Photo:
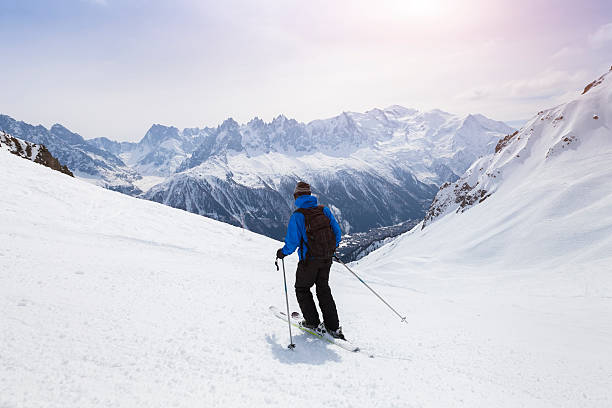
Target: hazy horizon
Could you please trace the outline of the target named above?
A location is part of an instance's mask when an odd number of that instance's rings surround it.
[[[89,0],[5,0],[0,3],[0,34],[3,40],[0,113],[31,123],[49,126],[57,122],[89,139],[102,136],[121,141],[139,141],[154,122],[181,128],[215,126],[230,116],[242,124],[257,116],[268,122],[280,114],[303,122],[335,116],[344,111],[362,112],[395,104],[422,110],[437,108],[456,114],[480,113],[492,119],[515,123],[578,94],[585,85],[610,68],[612,47],[612,6],[606,1],[596,0],[580,3],[564,0],[551,5],[544,1],[504,0],[492,4],[483,0],[378,1],[296,2],[281,3],[265,0],[256,3],[234,0],[221,3],[205,1]]]
[[[177,126],[171,123],[159,123],[152,123],[143,130],[141,135],[133,140],[126,140],[116,139],[106,136],[102,136],[110,139],[110,140],[122,142],[139,142],[153,126],[158,125],[169,127],[175,127],[181,130],[188,128],[195,128],[199,126]],[[284,116],[289,120],[297,119],[289,117],[281,113],[278,115],[268,120],[263,119],[257,115],[245,121],[239,121],[232,117],[231,115],[216,124],[208,124],[198,127],[203,128],[207,127],[212,128],[216,128],[221,125],[226,120],[233,119],[240,125],[244,125],[255,119],[260,119],[264,121],[264,123],[270,123],[275,120],[277,116]],[[48,129],[57,124],[65,127],[69,130],[80,135],[87,140],[93,139],[99,137],[99,136],[92,137],[86,134],[82,134],[62,123],[56,122],[48,124],[33,122],[29,122],[20,118],[7,115],[18,121],[22,121],[35,126],[41,125]],[[529,120],[529,118],[523,119],[505,121],[501,121],[509,126],[517,129]],[[344,111],[332,116],[321,118],[317,118],[307,121],[297,121],[300,123],[308,124],[313,121],[320,120],[326,120],[340,115],[343,113],[366,113],[366,111],[362,112],[348,111]],[[385,107],[374,107],[367,110],[379,109],[383,110],[393,105]],[[437,109],[450,114],[456,114],[453,112],[444,111],[443,109],[433,108],[432,111]],[[0,112],[0,115],[6,115],[6,113]],[[418,110],[421,112],[426,112],[431,110],[426,111]],[[412,108],[407,106],[403,106],[405,108]],[[476,114],[479,112],[470,112]],[[488,118],[492,120],[496,118]],[[396,104],[395,106],[401,106]]]

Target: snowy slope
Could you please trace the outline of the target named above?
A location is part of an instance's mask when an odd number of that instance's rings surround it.
[[[452,212],[462,212],[496,194],[498,189],[502,188],[507,199],[513,201],[512,195],[531,185],[531,191],[550,192],[548,185],[558,180],[557,191],[562,193],[555,197],[549,196],[547,201],[557,200],[563,207],[569,202],[578,205],[588,204],[588,195],[606,194],[607,188],[606,178],[611,172],[607,154],[612,150],[612,77],[609,72],[595,81],[598,85],[573,101],[539,112],[520,130],[499,141],[494,152],[474,162],[464,175],[454,182],[445,184],[437,195],[425,218],[425,226]],[[556,206],[549,211],[558,214],[568,210],[564,207],[557,210]],[[533,201],[542,201],[541,195],[532,195]],[[542,178],[542,173],[550,175],[550,180]]]
[[[282,276],[273,268],[273,253],[281,243],[226,224],[86,184],[0,150],[0,220],[0,328],[0,407],[158,407],[229,406],[312,407],[313,395],[327,406],[430,407],[519,406],[542,407],[599,407],[611,405],[610,292],[605,289],[601,265],[574,277],[565,272],[472,268],[465,261],[457,264],[434,262],[436,241],[418,258],[387,256],[356,270],[395,307],[407,314],[409,325],[404,325],[343,268],[334,265],[331,282],[346,333],[358,344],[380,356],[373,360],[295,333],[296,351],[287,350],[287,327],[266,311],[269,304],[283,305]],[[287,258],[288,283],[292,287],[295,256]],[[432,234],[441,222],[428,227],[423,233]],[[292,295],[290,308],[297,309]]]
[[[612,370],[612,187],[612,71],[598,79],[588,92],[565,104],[538,113],[523,129],[500,144],[494,153],[478,161],[456,182],[443,187],[433,204],[425,227],[419,226],[355,264],[366,275],[380,282],[403,282],[402,287],[411,287],[419,298],[442,297],[458,309],[473,308],[472,321],[482,323],[483,337],[502,354],[512,356],[506,368],[514,367],[514,374],[530,380],[522,388],[543,399],[532,406],[610,406],[612,402],[611,384]],[[561,387],[554,393],[567,401],[554,401],[553,382]],[[481,358],[486,359],[489,351],[484,346]],[[509,375],[503,382],[514,382],[513,375]],[[468,322],[462,320],[453,325],[461,327]],[[426,311],[415,309],[417,315]]]

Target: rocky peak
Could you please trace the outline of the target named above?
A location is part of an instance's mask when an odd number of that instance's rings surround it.
[[[221,131],[237,131],[239,128],[239,124],[231,117],[227,119],[219,126],[218,130]]]
[[[287,121],[288,120],[286,116],[282,114],[280,114],[274,118],[271,123],[274,124],[283,123]]]
[[[255,116],[254,118],[250,120],[247,124],[247,127],[254,129],[259,129],[265,126],[265,122],[261,119],[259,117]]]
[[[157,146],[166,140],[173,138],[175,139],[179,139],[179,132],[178,128],[171,126],[170,127],[159,124],[153,124],[139,143],[139,145],[152,147]]]
[[[49,131],[52,135],[61,139],[65,142],[71,145],[81,144],[86,142],[83,137],[76,133],[72,132],[60,124],[54,124]]]

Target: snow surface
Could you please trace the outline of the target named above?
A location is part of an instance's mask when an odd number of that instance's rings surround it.
[[[164,181],[166,177],[156,176],[142,176],[142,178],[138,180],[134,181],[134,185],[143,191],[147,191],[148,190],[152,187]]]
[[[491,252],[507,243],[501,230],[479,228],[466,217],[436,223],[422,232],[422,241],[408,235],[392,245],[398,248],[408,242],[410,250],[392,252],[387,245],[353,268],[409,320],[404,325],[341,266],[333,265],[331,284],[346,334],[358,345],[380,357],[370,359],[294,332],[295,351],[288,350],[287,326],[269,313],[268,305],[283,306],[282,274],[274,270],[273,259],[280,242],[213,220],[90,185],[0,151],[0,220],[0,329],[0,407],[155,407],[232,406],[311,407],[315,402],[334,407],[361,406],[400,407],[519,407],[602,407],[611,405],[610,382],[612,375],[610,261],[594,248],[591,256],[577,257],[569,251],[553,261],[535,263],[534,251],[513,254],[526,259],[516,268],[509,262],[488,262],[487,246]],[[294,255],[286,260],[288,283],[292,286],[296,260]],[[471,251],[477,235],[493,236]],[[507,214],[504,228],[518,229]],[[598,213],[609,226],[610,211]],[[484,205],[469,210],[475,213],[492,207]],[[583,231],[576,223],[569,224],[577,233]],[[298,310],[292,293],[291,310]],[[464,241],[462,248],[449,246]]]

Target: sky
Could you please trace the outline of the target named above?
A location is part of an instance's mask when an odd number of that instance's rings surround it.
[[[281,114],[304,122],[334,116],[344,111],[362,111],[396,104],[423,110],[437,108],[457,114],[480,113],[501,121],[526,120],[539,110],[567,101],[612,66],[612,3],[608,0],[375,0],[227,0],[219,1],[197,0],[0,0],[0,113],[34,124],[49,126],[58,122],[86,138],[103,137],[123,141],[139,141],[153,123],[186,127],[216,126],[229,116],[242,123],[256,116],[268,121]]]

